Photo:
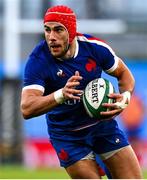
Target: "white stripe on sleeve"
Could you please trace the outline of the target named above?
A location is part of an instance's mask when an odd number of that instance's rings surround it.
[[[115,61],[114,65],[109,69],[104,71],[107,72],[108,74],[114,71],[118,66],[119,58],[116,56],[114,56]]]
[[[30,85],[23,87],[22,91],[23,90],[30,89],[34,89],[39,90],[43,92],[45,91],[45,88],[43,86],[36,84],[32,84],[34,85]]]

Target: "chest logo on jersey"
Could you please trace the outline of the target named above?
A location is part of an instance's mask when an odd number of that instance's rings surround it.
[[[88,61],[85,66],[86,70],[89,72],[96,70],[96,64],[95,60],[89,58]]]
[[[63,70],[59,69],[57,73],[57,76],[61,77],[65,77],[65,72],[64,74]]]

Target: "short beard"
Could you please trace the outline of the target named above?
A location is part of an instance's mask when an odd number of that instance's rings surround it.
[[[67,44],[67,45],[63,52],[59,55],[55,56],[53,54],[51,55],[55,58],[62,59],[63,58],[64,60],[64,57],[68,50],[69,50],[70,44]]]

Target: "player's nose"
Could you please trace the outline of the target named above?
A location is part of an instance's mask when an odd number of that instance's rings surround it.
[[[56,36],[54,31],[51,31],[49,35],[49,40],[51,40],[51,41],[56,39]]]

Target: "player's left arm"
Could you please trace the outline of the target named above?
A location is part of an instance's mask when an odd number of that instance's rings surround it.
[[[134,89],[135,83],[134,77],[129,69],[121,59],[119,57],[118,61],[118,65],[116,69],[112,72],[108,73],[112,76],[116,77],[118,81],[119,93],[115,93],[107,95],[109,96],[109,97],[114,99],[115,103],[109,104],[102,104],[106,107],[112,108],[111,109],[111,110],[106,112],[102,112],[102,115],[115,116],[122,112],[128,105],[130,101],[131,95]]]
[[[118,81],[119,91],[120,93],[124,93],[125,91],[129,91],[132,95],[132,93],[134,89],[135,84],[135,80],[132,73],[131,72],[124,62],[119,58],[118,60],[118,64],[117,68],[113,71],[114,72],[108,73],[112,76],[116,77]]]

